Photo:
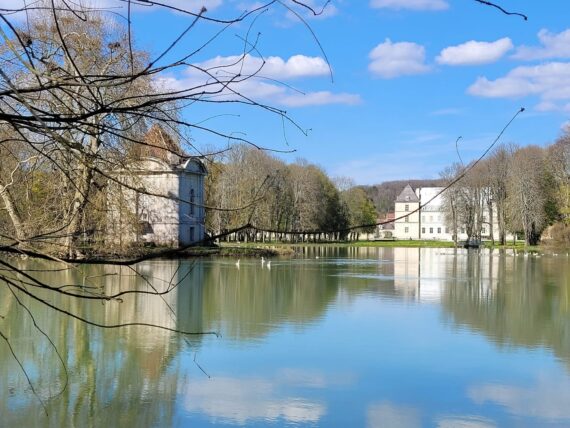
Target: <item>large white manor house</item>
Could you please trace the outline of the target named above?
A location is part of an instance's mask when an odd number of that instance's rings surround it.
[[[395,200],[395,217],[393,237],[397,239],[409,239],[440,240],[453,241],[453,232],[451,226],[446,221],[443,196],[439,193],[445,188],[441,187],[428,187],[418,188],[414,191],[409,183]],[[489,214],[484,208],[481,235],[481,239],[490,239],[490,231]],[[458,229],[458,240],[464,240],[468,239],[464,226],[460,225]],[[493,233],[496,238],[499,233],[496,215],[492,222]]]

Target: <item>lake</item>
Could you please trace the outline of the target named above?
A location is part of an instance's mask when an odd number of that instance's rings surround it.
[[[272,259],[270,269],[258,259],[240,259],[214,259],[145,262],[133,267],[93,266],[65,269],[60,264],[16,259],[6,259],[42,282],[63,286],[81,284],[86,292],[127,290],[174,289],[166,295],[126,294],[121,301],[91,302],[41,292],[38,296],[72,313],[102,324],[145,322],[192,332],[214,331],[220,334],[187,336],[151,327],[102,328],[91,326],[54,311],[0,282],[0,333],[5,335],[34,387],[33,391],[5,341],[0,336],[0,426],[13,427],[53,426],[100,427],[270,426],[381,427],[525,427],[570,426],[570,259],[567,254],[527,256],[509,251],[484,251],[444,249],[306,247],[296,258]],[[52,340],[65,363],[65,369],[47,338],[35,326],[24,306],[29,308],[37,324]]]

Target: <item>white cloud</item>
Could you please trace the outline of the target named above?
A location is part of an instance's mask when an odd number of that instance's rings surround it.
[[[383,8],[399,10],[405,9],[414,10],[446,10],[449,6],[446,0],[370,0],[370,7],[379,9]]]
[[[456,66],[488,64],[497,61],[513,48],[513,44],[510,38],[504,38],[491,42],[485,42],[472,40],[462,44],[448,47],[442,50],[436,61],[441,64]]]
[[[294,107],[322,105],[336,104],[353,105],[361,104],[362,100],[359,95],[346,93],[340,93],[336,94],[328,91],[318,91],[316,92],[311,92],[304,94],[292,94],[284,96],[280,99],[280,103],[287,106]]]
[[[386,39],[386,41],[378,45],[370,52],[369,57],[371,61],[368,68],[375,76],[388,79],[406,75],[414,75],[426,73],[430,71],[430,67],[425,63],[425,48],[421,45],[410,42],[402,42],[392,43],[390,39]]]
[[[538,38],[542,46],[538,47],[520,46],[512,56],[513,59],[528,60],[534,60],[554,58],[570,58],[570,28],[557,34],[556,33],[552,33],[545,29],[541,29],[538,34]]]
[[[488,419],[477,416],[447,416],[438,419],[437,424],[437,428],[493,428],[497,426],[496,423]]]
[[[460,115],[464,113],[464,110],[459,108],[446,108],[437,110],[431,112],[430,115],[435,116],[453,116]]]
[[[211,70],[213,74],[224,76],[240,74],[244,76],[257,73],[261,76],[273,79],[284,80],[305,77],[327,76],[330,72],[329,68],[325,60],[320,57],[310,57],[302,55],[295,55],[286,60],[275,56],[271,56],[264,59],[247,54],[244,56],[219,56],[195,65],[203,69]]]
[[[570,99],[570,63],[552,62],[533,66],[521,66],[512,70],[505,76],[492,81],[484,77],[479,77],[468,89],[468,94],[492,98],[514,98],[530,96],[538,96],[541,102],[537,107],[543,111],[561,109]]]
[[[204,89],[210,92],[203,97],[212,97],[218,100],[245,100],[245,97],[260,102],[289,107],[301,107],[315,105],[325,105],[336,104],[353,105],[358,104],[362,101],[360,95],[347,93],[333,93],[329,91],[311,91],[304,93],[283,83],[288,80],[329,76],[329,67],[321,57],[309,57],[301,55],[295,55],[286,60],[279,57],[269,57],[264,61],[258,57],[248,55],[240,56],[216,57],[195,65],[199,68],[188,68],[182,77],[164,76],[156,80],[156,87],[164,87],[174,90],[183,90],[187,88],[195,88],[196,95]],[[207,88],[201,88],[207,82]]]

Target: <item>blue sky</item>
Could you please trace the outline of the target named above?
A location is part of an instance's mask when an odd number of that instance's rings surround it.
[[[262,54],[268,63],[259,75],[284,82],[288,87],[267,79],[253,80],[239,88],[255,99],[284,109],[304,129],[310,129],[307,137],[290,125],[283,126],[280,118],[259,110],[235,106],[194,106],[185,113],[189,120],[202,121],[225,132],[242,135],[264,146],[280,150],[297,150],[294,154],[280,156],[290,162],[299,156],[320,165],[332,176],[350,176],[359,184],[371,184],[394,179],[437,177],[444,167],[457,159],[455,140],[461,135],[460,152],[464,161],[479,156],[522,105],[527,109],[510,127],[501,141],[526,145],[531,144],[546,145],[557,138],[570,117],[570,1],[496,0],[505,9],[523,12],[529,19],[506,15],[472,0],[332,0],[321,17],[312,18],[298,8],[316,34],[332,66],[334,81],[330,78],[323,55],[308,29],[285,8],[278,5],[256,18],[231,27],[192,60],[204,66],[224,64],[243,52],[243,39],[248,32],[251,41],[260,33],[257,52],[253,52],[246,65],[255,66]],[[169,12],[137,11],[134,22],[138,46],[156,53],[169,44],[189,22],[189,17]],[[261,3],[248,0],[164,0],[168,3],[198,8],[203,3],[208,9],[207,16],[230,17]],[[179,45],[170,58],[195,47],[220,28],[200,22]],[[174,86],[194,82],[196,77],[187,70],[181,69],[163,77]],[[200,147],[220,146],[227,143],[207,134],[196,132],[191,135]],[[12,3],[16,0],[0,0],[0,4]],[[310,0],[317,7],[323,0]]]

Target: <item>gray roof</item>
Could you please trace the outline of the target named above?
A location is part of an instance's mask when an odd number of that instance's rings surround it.
[[[396,199],[396,202],[420,202],[419,198],[417,196],[410,185],[408,184]]]

